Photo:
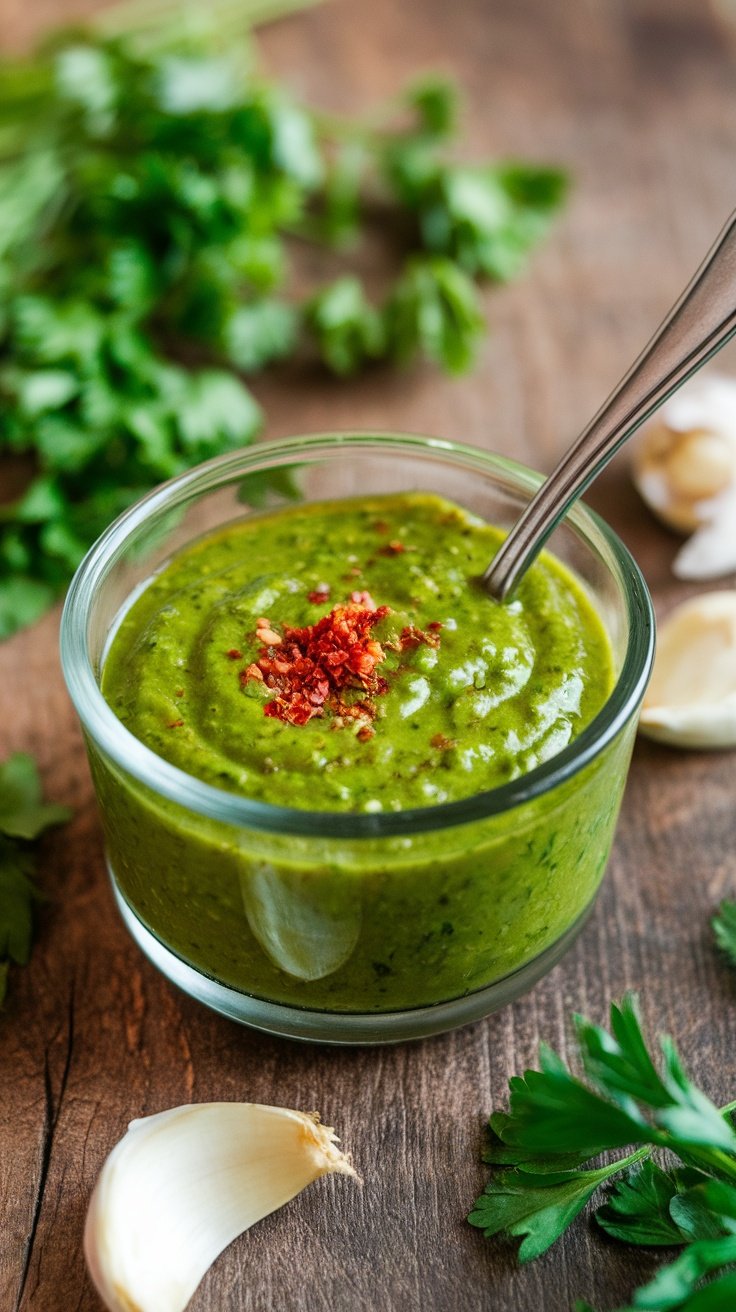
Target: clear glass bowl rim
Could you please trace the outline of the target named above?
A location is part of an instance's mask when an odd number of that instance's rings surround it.
[[[124,727],[102,696],[88,652],[86,637],[90,611],[99,587],[133,535],[151,515],[164,512],[248,474],[339,452],[374,450],[444,456],[459,467],[498,477],[522,494],[532,495],[544,477],[512,460],[470,445],[424,435],[352,431],[314,434],[269,442],[212,459],[158,486],[117,518],[92,546],[72,578],[62,614],[60,634],[61,663],[67,687],[81,723],[95,746],[126,772],[155,793],[205,817],[241,828],[318,837],[366,839],[431,831],[470,823],[509,811],[559,786],[591,762],[616,736],[636,710],[646,690],[654,653],[654,613],[644,578],[629,551],[602,518],[579,501],[566,516],[587,545],[593,548],[615,579],[627,606],[629,631],[627,646],[617,684],[599,713],[567,748],[515,781],[451,802],[393,812],[368,813],[324,811],[285,807],[254,800],[210,786],[159,757]]]

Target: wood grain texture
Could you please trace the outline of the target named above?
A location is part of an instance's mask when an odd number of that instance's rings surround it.
[[[252,1033],[204,1011],[161,979],[130,942],[113,908],[81,738],[58,671],[56,613],[0,648],[0,758],[18,748],[38,755],[49,796],[74,806],[75,820],[44,843],[39,933],[30,968],[12,973],[9,1000],[0,1018],[0,1308],[9,1312],[92,1312],[100,1307],[84,1272],[81,1243],[84,1210],[100,1164],[130,1119],[188,1100],[245,1099],[319,1110],[351,1151],[365,1184],[325,1180],[233,1245],[206,1278],[191,1305],[195,1312],[567,1312],[577,1294],[606,1309],[620,1303],[655,1266],[652,1254],[616,1247],[581,1221],[552,1252],[520,1271],[510,1245],[486,1242],[462,1220],[486,1176],[478,1158],[483,1120],[504,1099],[507,1079],[533,1060],[540,1037],[567,1049],[566,1019],[573,1008],[602,1019],[609,1001],[628,987],[640,988],[649,1024],[675,1033],[690,1066],[717,1102],[735,1096],[736,980],[713,951],[707,920],[720,896],[736,888],[735,755],[680,754],[638,743],[612,862],[596,912],[568,958],[525,998],[484,1022],[432,1041],[381,1050],[342,1050],[301,1046]],[[447,381],[428,368],[401,375],[378,373],[348,386],[309,374],[261,379],[256,388],[268,415],[268,436],[349,426],[405,429],[458,437],[546,468],[622,372],[692,270],[732,205],[736,150],[736,39],[702,0],[433,0],[406,5],[390,0],[338,0],[272,28],[262,41],[269,66],[290,81],[298,95],[327,108],[362,108],[428,65],[459,76],[468,92],[468,152],[528,156],[568,165],[576,182],[567,213],[522,280],[487,297],[493,328],[473,377]],[[637,553],[661,613],[692,590],[673,581],[669,566],[677,544],[641,509],[621,462],[598,485],[590,498]],[[89,12],[91,3],[2,1],[0,32],[6,43],[20,45],[57,19]]]

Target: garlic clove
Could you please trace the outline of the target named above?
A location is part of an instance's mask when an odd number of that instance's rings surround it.
[[[642,708],[640,726],[642,732],[653,739],[676,746],[704,749],[736,747],[736,589],[703,594],[677,607],[659,629],[657,654],[652,677]]]
[[[350,957],[359,938],[363,911],[357,898],[348,909],[333,909],[327,902],[324,885],[311,879],[306,879],[297,871],[281,872],[265,862],[250,869],[241,879],[243,901],[250,929],[260,945],[276,966],[293,977],[307,981],[321,979],[339,969]]]
[[[685,579],[700,579],[715,578],[736,571],[736,488],[711,502],[713,518],[697,530],[680,549],[673,563],[673,571],[677,577]]]
[[[84,1252],[93,1282],[110,1312],[182,1312],[217,1255],[239,1234],[288,1201],[318,1177],[333,1172],[356,1176],[353,1166],[337,1147],[333,1129],[321,1125],[317,1116],[283,1108],[243,1103],[209,1103],[183,1106],[134,1121],[105,1162],[92,1195],[85,1228]]]
[[[736,494],[736,380],[711,371],[701,374],[687,384],[661,408],[655,417],[643,426],[633,457],[633,479],[642,497],[656,515],[669,526],[684,532],[690,532],[711,521],[721,498],[730,492]]]

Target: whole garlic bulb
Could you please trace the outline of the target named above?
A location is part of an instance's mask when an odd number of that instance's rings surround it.
[[[633,480],[646,503],[664,523],[683,532],[695,534],[674,560],[674,572],[684,578],[712,578],[736,569],[736,380],[713,372],[699,375],[675,394],[643,428],[633,459]]]

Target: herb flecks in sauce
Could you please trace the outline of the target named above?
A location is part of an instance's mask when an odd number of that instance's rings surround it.
[[[567,746],[601,708],[613,683],[612,656],[605,629],[579,581],[547,553],[527,573],[513,602],[498,606],[476,582],[503,534],[434,494],[412,493],[301,506],[233,524],[181,551],[137,598],[119,625],[103,671],[103,692],[122,722],[158,755],[219,789],[302,811],[382,812],[424,808],[407,834],[351,837],[349,819],[340,838],[322,832],[319,814],[305,815],[305,833],[239,829],[159,797],[92,755],[111,864],[119,889],[143,922],[180,957],[215,979],[261,998],[331,1011],[384,1012],[458,998],[512,973],[558,943],[589,907],[604,869],[633,735],[633,725],[576,775],[508,811],[475,810],[476,820],[434,828],[437,804],[463,799],[523,775]],[[384,655],[363,677],[385,679],[387,691],[367,698],[362,687],[330,691],[321,709],[300,725],[264,712],[264,705],[289,692],[240,673],[288,649],[291,629],[302,632],[304,651],[322,623],[349,607],[365,627],[360,643],[377,642]],[[342,719],[327,702],[340,696],[372,703],[373,717]],[[369,625],[375,598],[387,613]],[[360,585],[346,580],[352,569],[361,572]],[[407,551],[381,550],[401,542]]]
[[[517,778],[564,748],[601,707],[612,685],[611,653],[603,626],[582,588],[559,562],[545,555],[526,576],[513,603],[498,606],[476,581],[503,538],[501,532],[432,493],[408,493],[302,506],[245,520],[188,547],[157,576],[124,617],[105,665],[102,690],[123,722],[155,752],[209,783],[265,801],[333,810],[397,810],[457,799]]]

